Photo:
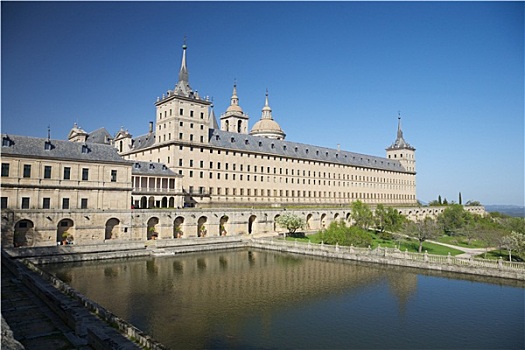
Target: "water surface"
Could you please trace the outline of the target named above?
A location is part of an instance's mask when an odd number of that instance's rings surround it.
[[[382,349],[387,348],[410,349],[436,348],[457,349],[521,349],[525,347],[524,332],[524,288],[520,282],[427,272],[413,269],[361,264],[254,250],[231,250],[218,252],[186,254],[170,257],[103,261],[43,266],[88,297],[139,328],[172,349],[213,348],[244,349]]]

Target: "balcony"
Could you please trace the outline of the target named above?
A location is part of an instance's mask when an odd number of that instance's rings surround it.
[[[183,193],[181,190],[165,188],[160,188],[140,187],[133,187],[132,191],[132,195],[182,195]]]

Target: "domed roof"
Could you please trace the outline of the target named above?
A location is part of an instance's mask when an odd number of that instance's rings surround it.
[[[250,135],[267,137],[268,138],[280,139],[284,139],[286,135],[282,130],[280,126],[272,117],[272,111],[269,106],[268,99],[268,91],[266,95],[265,105],[262,110],[262,115],[260,120],[255,123],[250,132]]]
[[[261,119],[254,125],[250,134],[255,135],[253,134],[260,133],[276,133],[284,136],[284,132],[276,121],[272,119]]]

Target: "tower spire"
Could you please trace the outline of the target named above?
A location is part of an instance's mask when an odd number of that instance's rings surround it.
[[[265,104],[262,110],[262,115],[261,119],[268,119],[272,120],[272,110],[270,106],[269,105],[268,93],[268,89],[266,89],[265,102]]]
[[[181,65],[178,75],[178,81],[175,87],[174,92],[179,95],[187,97],[193,96],[193,92],[189,84],[189,75],[187,67],[186,58],[186,52],[187,48],[186,41],[186,36],[184,39],[184,43],[182,47],[183,51]]]

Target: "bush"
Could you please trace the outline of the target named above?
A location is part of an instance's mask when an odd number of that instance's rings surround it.
[[[352,226],[348,227],[344,221],[333,221],[327,229],[321,231],[320,234],[322,241],[328,244],[350,245],[366,247],[372,243],[372,238],[368,232],[368,231],[356,226]]]

